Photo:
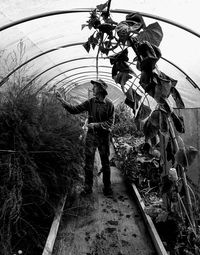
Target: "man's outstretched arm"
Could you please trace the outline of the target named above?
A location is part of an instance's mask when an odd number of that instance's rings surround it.
[[[59,92],[56,92],[56,96],[59,101],[60,101],[62,105],[69,113],[73,114],[77,114],[81,113],[85,111],[88,111],[89,103],[90,102],[86,101],[78,105],[74,106],[68,103],[64,100]]]

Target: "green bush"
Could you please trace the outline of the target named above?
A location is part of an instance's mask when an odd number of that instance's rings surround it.
[[[17,251],[16,249],[23,249],[26,244],[30,254],[40,254],[41,250],[44,246],[51,221],[58,203],[62,196],[67,193],[70,197],[74,186],[79,177],[82,170],[83,160],[83,145],[79,137],[82,131],[80,119],[67,113],[56,100],[54,96],[48,96],[44,95],[39,98],[34,94],[25,92],[19,96],[13,93],[4,94],[4,100],[1,100],[0,121],[0,171],[1,175],[0,182],[0,231],[1,239],[0,246],[1,254],[7,255]]]
[[[132,109],[126,105],[123,102],[117,106],[115,110],[115,122],[113,130],[113,135],[116,136],[121,136],[130,135],[141,136],[143,135],[137,128],[134,116],[133,117]]]

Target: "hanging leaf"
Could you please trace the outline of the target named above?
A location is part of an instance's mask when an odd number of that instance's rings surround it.
[[[151,82],[145,87],[144,87],[144,83],[142,87],[143,87],[146,93],[147,93],[152,97],[154,98],[155,90],[155,85],[156,87],[155,83]]]
[[[159,111],[159,128],[161,133],[165,136],[168,134],[169,130],[169,126],[167,113],[163,111]]]
[[[137,93],[136,90],[135,90],[131,87],[126,91],[125,95],[126,93],[127,98],[128,98],[133,101],[139,102],[141,100],[142,96]]]
[[[117,76],[118,68],[117,62],[113,64],[112,71],[112,78],[114,79],[115,76]]]
[[[162,40],[163,36],[162,28],[161,27],[158,22],[156,22],[149,25],[142,31],[141,31],[137,37],[140,42],[147,41],[152,44],[158,46],[159,46]]]
[[[171,115],[172,120],[174,124],[175,129],[180,133],[185,133],[185,129],[183,117],[181,116],[177,116],[175,112],[172,112]]]
[[[176,103],[177,108],[179,108],[184,109],[185,107],[184,103],[178,91],[175,87],[172,87],[171,90],[171,94]]]
[[[170,136],[169,138],[166,149],[167,156],[167,160],[169,161],[172,160],[172,164],[174,164],[175,160],[176,147],[174,143],[173,138],[172,140]]]
[[[130,28],[127,22],[123,21],[121,22],[116,26],[115,31],[116,31],[120,41],[123,43],[124,43],[128,40],[130,32]]]
[[[168,98],[171,92],[172,85],[172,81],[163,73],[161,71],[159,75],[158,75],[155,73],[153,73],[153,82],[156,84],[155,88],[154,99],[158,102],[159,102],[161,98]]]
[[[120,84],[120,85],[124,86],[128,80],[132,78],[132,77],[129,73],[125,72],[118,72],[116,76],[114,78],[115,82]]]
[[[136,77],[137,76],[130,66],[130,64],[129,66],[126,62],[122,61],[118,61],[120,62],[116,62],[113,64],[112,71],[112,77],[114,80],[115,78],[118,84],[119,82],[122,86],[124,84],[122,83],[121,82],[121,78],[119,78],[123,76],[122,75],[121,73],[125,73],[123,74],[127,75],[123,78],[125,79],[125,77],[129,79],[133,77],[131,76],[126,76],[129,74],[133,74]]]
[[[96,46],[97,46],[99,41],[97,37],[94,37],[94,34],[88,38],[88,42],[91,46],[92,45],[93,50]]]
[[[88,53],[89,53],[90,49],[90,43],[88,41],[84,43],[83,46]]]
[[[186,167],[191,165],[194,161],[198,153],[198,150],[192,146],[187,147],[184,151],[184,149],[179,149],[176,154],[175,156],[176,162],[182,166],[182,167]],[[188,166],[187,164],[188,162]]]
[[[97,14],[97,10],[95,9],[90,13],[90,17],[88,21],[87,21],[89,29],[95,28],[96,29],[101,23],[99,19],[99,16]]]
[[[145,137],[146,140],[151,139],[157,135],[159,130],[159,127],[155,128],[156,127],[152,125],[151,122],[149,122],[148,118],[147,121],[144,123],[143,130]]]
[[[139,103],[138,103],[141,99],[142,98],[134,89],[130,87],[125,94],[126,95],[125,104],[127,104],[130,108],[134,109],[133,110],[134,115],[139,105]]]
[[[137,120],[143,120],[145,119],[150,115],[151,111],[150,107],[145,105],[142,103],[141,103],[138,111],[136,117]]]
[[[144,89],[149,85],[151,78],[152,74],[150,72],[142,71],[140,77],[140,81],[139,82],[140,84],[143,88]]]
[[[154,69],[157,62],[161,56],[161,53],[158,47],[152,45],[147,41],[143,41],[145,42],[140,43],[137,48],[137,54],[139,54],[140,58],[141,59],[137,62],[140,62],[140,67],[141,71],[145,71],[150,72]]]
[[[138,33],[140,29],[141,31],[141,29],[146,27],[145,23],[142,16],[140,14],[132,12],[133,13],[131,13],[127,15],[126,16],[126,21],[130,26],[134,24],[137,24],[138,26],[137,32],[138,30]]]
[[[128,62],[129,58],[128,57],[128,50],[127,47],[124,51],[123,49],[122,51],[111,56],[109,56],[110,62],[112,66],[115,62],[120,62],[125,61],[123,62]]]
[[[89,25],[85,24],[82,24],[81,26],[81,30],[82,30]]]
[[[148,119],[152,126],[156,127],[154,128],[159,128],[159,110],[154,110],[151,114],[149,118],[150,119]]]
[[[106,7],[107,9],[108,4],[108,0],[106,3],[97,5],[96,7],[98,10],[98,11],[102,12]]]
[[[161,110],[167,113],[168,115],[169,116],[173,110],[172,106],[171,106],[169,101],[168,98],[160,98],[159,105],[160,110]]]

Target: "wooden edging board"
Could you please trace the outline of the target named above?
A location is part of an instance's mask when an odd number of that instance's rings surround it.
[[[146,214],[144,210],[145,206],[145,205],[141,197],[135,184],[130,184],[131,188],[139,206],[144,220],[145,222],[151,237],[155,247],[158,254],[159,255],[168,255],[168,253],[165,248],[156,229],[152,220],[150,216]]]
[[[56,214],[55,213],[54,219],[51,226],[47,240],[43,251],[42,255],[51,255],[53,251],[53,249],[57,234],[60,223],[61,218],[65,204],[66,200],[66,195],[60,202],[58,206]]]
[[[137,201],[139,207],[142,214],[142,216],[148,229],[149,233],[151,237],[156,250],[158,255],[168,255],[168,253],[165,248],[156,229],[152,220],[150,216],[145,213],[145,206],[144,202],[141,197],[135,184],[131,183],[130,184],[127,180],[127,183]],[[113,145],[115,151],[117,154],[116,145],[116,144],[113,138],[112,138],[111,142]]]

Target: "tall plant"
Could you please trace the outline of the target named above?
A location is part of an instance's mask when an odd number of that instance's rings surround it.
[[[162,27],[156,22],[146,25],[143,18],[139,13],[133,12],[127,15],[125,19],[119,23],[114,21],[110,14],[110,8],[111,0],[103,4],[97,5],[91,12],[86,24],[82,25],[82,28],[88,27],[89,29],[94,31],[87,41],[83,45],[88,53],[93,49],[98,48],[97,57],[99,53],[104,54],[109,59],[112,66],[112,77],[115,82],[119,84],[126,97],[125,103],[131,107],[137,121],[146,120],[143,129],[146,141],[153,147],[161,144],[160,139],[164,139],[168,143],[168,147],[171,151],[173,167],[176,167],[185,190],[186,207],[189,213],[188,219],[194,232],[195,232],[195,223],[193,217],[190,194],[186,178],[186,171],[188,167],[194,159],[198,151],[194,148],[186,148],[183,142],[181,147],[178,142],[181,139],[176,134],[184,133],[184,121],[182,117],[176,114],[169,101],[169,96],[172,96],[178,108],[186,108],[179,92],[176,88],[177,80],[170,77],[158,68],[157,64],[162,55],[159,47],[163,37]],[[142,97],[138,94],[138,90],[142,91],[145,97],[150,96],[156,101],[157,105],[155,110],[151,111],[149,107],[144,104]],[[131,86],[126,90],[126,83],[134,77],[139,79],[139,85],[136,90]],[[136,66],[136,71],[132,69],[133,66]],[[139,71],[139,76],[135,73]]]

